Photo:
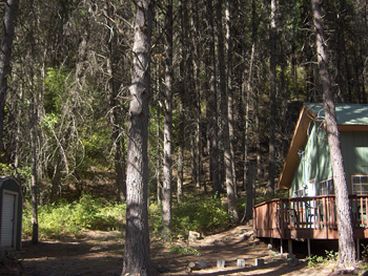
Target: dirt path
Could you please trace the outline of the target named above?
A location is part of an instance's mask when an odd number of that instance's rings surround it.
[[[305,262],[295,266],[288,265],[286,261],[277,254],[267,249],[265,244],[250,237],[250,228],[246,226],[240,226],[228,231],[199,240],[192,246],[198,250],[200,256],[172,254],[169,249],[162,246],[157,242],[153,242],[152,258],[155,265],[162,271],[162,275],[188,275],[185,269],[190,261],[199,261],[211,264],[211,268],[193,271],[192,275],[277,275],[326,275],[330,272],[331,268],[316,270],[305,267]],[[44,241],[35,247],[26,241],[23,247],[22,258],[25,275],[40,276],[57,276],[66,275],[70,276],[85,275],[120,275],[122,267],[123,244],[120,232],[114,232],[91,231],[84,233],[83,238],[77,239],[68,238],[62,241]],[[226,260],[226,267],[222,269],[216,269],[216,261],[220,259]],[[265,260],[265,265],[258,267],[254,266],[255,258],[261,258]],[[236,267],[236,259],[245,259],[246,267],[242,268]]]
[[[48,241],[43,241],[39,244],[35,246],[26,241],[23,247],[24,252],[22,255],[25,275],[40,276],[57,276],[66,275],[70,276],[85,275],[120,275],[122,266],[122,257],[123,249],[121,233],[116,231],[112,232],[90,231],[85,233],[83,238],[79,239],[74,239],[70,238],[65,240],[59,241],[52,240]]]

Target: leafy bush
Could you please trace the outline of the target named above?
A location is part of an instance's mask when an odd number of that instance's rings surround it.
[[[97,230],[104,230],[121,229],[125,220],[125,204],[112,203],[102,199],[94,198],[90,195],[83,195],[79,200],[71,203],[63,201],[57,203],[45,205],[39,208],[39,229],[41,238],[60,237],[64,235],[76,235],[81,231],[86,229]],[[229,216],[225,207],[221,204],[221,200],[209,197],[203,197],[201,198],[192,198],[188,199],[184,202],[173,207],[172,234],[177,235],[186,236],[190,230],[205,233],[209,233],[226,229],[230,224]],[[154,203],[149,205],[149,221],[151,229],[154,235],[160,233],[162,227],[161,206]],[[31,204],[27,202],[24,209],[23,222],[23,231],[24,235],[28,236],[32,234],[31,213]]]
[[[160,233],[160,232],[162,228],[162,224],[161,207],[156,203],[152,203],[149,207],[149,223],[153,233],[156,234]]]
[[[184,203],[179,204],[173,208],[173,230],[177,233],[186,235],[190,231],[194,231],[206,233],[209,233],[217,231],[222,230],[228,227],[230,223],[230,218],[225,207],[221,203],[220,199],[217,199],[209,197],[203,198],[196,197],[194,198],[186,199]]]
[[[169,251],[170,251],[170,253],[181,255],[189,255],[200,256],[200,252],[196,249],[191,247],[185,246],[183,246],[175,245],[171,247]]]
[[[61,202],[54,204],[44,205],[39,208],[39,229],[41,238],[52,237],[61,237],[62,235],[69,234],[76,235],[82,230],[86,229],[101,230],[108,230],[121,228],[124,220],[125,210],[125,205],[121,204],[104,202],[102,199],[96,199],[89,195],[83,195],[78,201],[71,203]],[[31,234],[32,230],[31,217],[31,208],[28,202],[25,207],[23,218],[23,232],[26,236]]]
[[[328,262],[332,262],[337,261],[338,257],[338,253],[332,250],[333,251],[329,251],[325,250],[326,256],[320,256],[314,255],[307,258],[308,265],[309,267],[313,267],[317,266],[321,264],[324,264]]]

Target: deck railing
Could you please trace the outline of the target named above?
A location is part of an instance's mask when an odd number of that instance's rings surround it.
[[[276,199],[258,204],[254,207],[254,228],[260,231],[260,233],[273,231],[282,236],[285,231],[304,229],[311,229],[320,230],[322,229],[337,230],[337,217],[335,201],[335,196],[323,196],[307,197],[283,199]],[[349,197],[352,215],[353,228],[368,228],[368,195],[353,195]]]

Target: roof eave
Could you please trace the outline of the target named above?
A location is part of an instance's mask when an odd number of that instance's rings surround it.
[[[294,132],[290,145],[287,156],[284,163],[283,169],[280,175],[278,183],[278,189],[286,189],[290,188],[292,180],[293,180],[294,174],[299,164],[299,160],[298,151],[305,146],[308,137],[307,133],[310,122],[314,119],[315,115],[305,106],[303,106],[298,119]]]

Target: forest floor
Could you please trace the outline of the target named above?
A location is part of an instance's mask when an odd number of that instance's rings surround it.
[[[268,249],[267,245],[252,237],[250,227],[242,225],[221,233],[205,237],[191,244],[191,248],[195,248],[196,255],[185,255],[173,253],[169,246],[164,246],[158,241],[153,240],[151,253],[154,264],[164,275],[190,275],[185,270],[189,262],[201,262],[211,266],[209,268],[193,271],[191,275],[264,275],[327,275],[332,271],[332,266],[322,266],[315,268],[309,268],[303,260],[296,265],[289,265],[285,257],[281,257],[277,252]],[[62,240],[46,240],[35,246],[25,241],[22,249],[21,256],[24,275],[40,276],[83,275],[120,275],[122,267],[123,242],[120,232],[87,231],[77,238],[66,238]],[[226,267],[221,269],[216,268],[216,261],[220,259],[226,260]],[[247,263],[244,268],[236,268],[236,260],[242,258]],[[264,259],[264,265],[258,267],[254,265],[256,257]]]

